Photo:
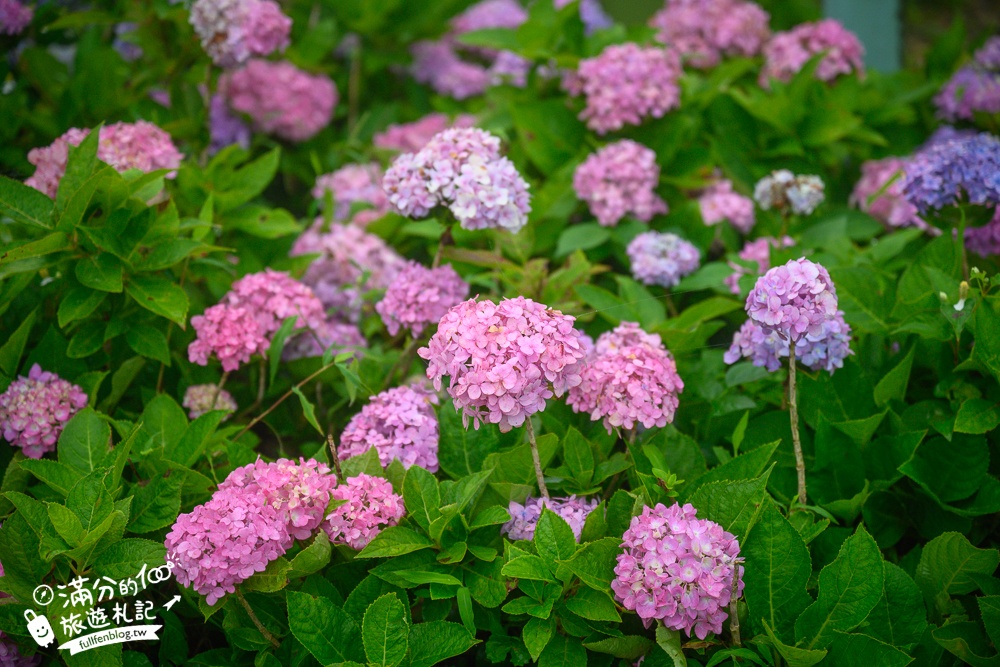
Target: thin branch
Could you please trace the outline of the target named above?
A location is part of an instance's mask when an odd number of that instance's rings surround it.
[[[233,442],[237,440],[254,426],[262,420],[282,403],[294,394],[294,389],[296,388],[300,389],[309,382],[336,365],[333,361],[329,364],[325,365],[301,381],[292,389],[290,389],[280,397],[265,411],[256,417],[241,430],[233,439]]]
[[[549,499],[550,496],[545,483],[537,444],[534,429],[530,417],[525,419],[525,423],[533,460],[535,472],[540,492],[544,498]]]
[[[253,623],[262,635],[270,644],[276,648],[280,647],[280,643],[277,639],[262,623],[257,616],[239,588],[236,588],[235,595],[242,605]]]
[[[789,367],[789,397],[790,421],[798,482],[798,503],[803,506],[807,504],[805,465],[799,431],[799,425],[796,388],[796,349],[795,340],[790,340]]]

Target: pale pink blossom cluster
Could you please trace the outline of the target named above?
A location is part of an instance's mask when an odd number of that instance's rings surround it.
[[[651,231],[639,234],[627,246],[626,251],[631,263],[632,274],[639,281],[649,285],[658,285],[669,288],[678,284],[682,278],[698,269],[700,262],[700,252],[694,245],[674,234]]]
[[[34,11],[32,7],[25,5],[19,0],[0,0],[0,34],[15,35],[23,31],[31,22],[34,15]]]
[[[38,459],[48,452],[55,450],[58,439],[67,421],[87,404],[88,398],[80,387],[65,380],[51,372],[45,371],[36,363],[30,369],[27,377],[21,376],[14,380],[0,396],[0,435],[13,446],[21,448],[27,457]]]
[[[824,334],[826,324],[838,315],[838,303],[835,287],[826,268],[803,257],[772,268],[759,278],[747,297],[745,306],[750,319],[758,324],[766,332],[775,331],[790,340],[798,340],[807,335],[818,337]]]
[[[785,169],[779,169],[759,180],[754,189],[754,198],[763,210],[776,209],[780,211],[788,210],[795,214],[810,215],[825,198],[825,187],[821,177],[814,175],[796,175]]]
[[[783,236],[780,240],[772,237],[763,237],[753,241],[748,241],[738,254],[739,259],[749,262],[756,262],[757,266],[756,274],[761,275],[770,268],[770,253],[772,248],[787,248],[795,245],[795,241],[791,237]],[[753,272],[747,268],[730,260],[729,265],[735,272],[725,278],[725,283],[734,294],[740,294],[741,290],[739,284],[740,279],[745,275],[749,275]]]
[[[446,129],[472,127],[475,123],[475,117],[468,114],[461,114],[452,119],[445,114],[435,112],[427,115],[416,121],[408,123],[390,125],[382,132],[375,135],[373,141],[374,145],[379,148],[401,152],[417,152],[427,144],[433,137]]]
[[[335,488],[332,493],[333,499],[347,501],[330,512],[323,524],[323,529],[334,544],[345,544],[356,550],[363,550],[384,528],[396,525],[404,517],[406,512],[402,497],[394,493],[392,486],[387,480],[362,473]]]
[[[587,105],[580,115],[589,128],[602,135],[622,128],[627,125],[639,125],[648,118],[658,118],[680,105],[680,91],[678,80],[682,72],[680,58],[675,50],[657,47],[642,47],[634,43],[607,46],[598,56],[581,60],[576,72],[570,73],[563,81],[564,88],[573,96],[585,95]]]
[[[863,163],[861,177],[855,186],[850,198],[851,204],[892,228],[899,228],[912,226],[927,230],[933,229],[920,218],[918,209],[905,196],[903,190],[907,160],[901,158],[890,157],[878,160],[870,160]]]
[[[419,385],[411,385],[392,388],[377,395],[352,418],[343,431],[337,455],[343,460],[375,448],[383,467],[387,466],[397,458],[405,468],[417,465],[431,472],[437,472],[439,466],[438,459],[439,427],[433,406],[438,403],[438,395]]]
[[[236,401],[229,392],[213,384],[190,385],[185,392],[181,405],[189,410],[189,418],[193,420],[212,410],[222,410],[230,413],[235,412],[238,408]],[[228,419],[228,414],[224,419]]]
[[[340,351],[355,350],[357,356],[360,349],[367,347],[367,342],[361,332],[356,325],[339,321],[335,317],[318,323],[313,327],[296,335],[288,340],[282,353],[282,358],[288,362],[297,359],[323,356],[328,348],[335,347]]]
[[[312,197],[322,201],[328,191],[331,195],[335,206],[332,217],[338,221],[350,221],[363,227],[370,222],[383,216],[389,209],[389,203],[382,187],[382,170],[376,162],[368,164],[349,164],[333,172],[319,176],[312,191]],[[364,209],[351,216],[352,206],[357,203],[368,204],[371,208]]]
[[[228,372],[238,370],[240,366],[246,363],[256,354],[263,354],[268,350],[269,342],[253,313],[242,307],[233,307],[223,302],[207,308],[202,315],[193,316],[190,321],[197,337],[190,344],[188,350],[189,361],[205,366],[212,355],[218,358],[224,371]]]
[[[839,76],[855,72],[862,76],[864,72],[864,48],[856,36],[835,19],[825,19],[812,23],[802,23],[788,31],[775,34],[765,45],[763,51],[765,63],[758,80],[762,86],[769,87],[771,78],[786,82],[791,80],[811,58],[819,54],[824,54],[815,71],[815,77],[822,81],[830,81]]]
[[[394,209],[402,215],[414,218],[425,218],[436,206],[446,206],[464,229],[502,228],[516,233],[527,223],[530,204],[529,187],[510,160],[500,154],[500,140],[488,132],[475,128],[453,128],[438,134],[417,153],[408,153],[398,156],[384,176],[383,185]]]
[[[610,584],[616,598],[626,609],[634,610],[647,627],[655,620],[661,621],[667,629],[684,631],[687,635],[705,639],[710,631],[720,635],[736,581],[736,597],[743,594],[743,568],[738,540],[715,522],[696,519],[696,509],[691,504],[667,506],[658,503],[654,508],[644,507],[642,514],[633,518],[622,539],[623,552],[617,557],[616,576]]]
[[[576,412],[588,412],[593,421],[601,420],[610,434],[616,427],[631,431],[639,424],[646,428],[662,427],[673,421],[684,385],[678,374],[675,361],[662,343],[660,336],[644,332],[637,323],[623,322],[613,330],[600,336],[581,373],[581,383],[569,390],[567,404]]]
[[[174,145],[169,134],[152,123],[140,120],[135,123],[119,123],[103,126],[100,130],[97,157],[121,173],[134,168],[146,172],[162,169],[175,169],[179,167],[183,156]],[[91,130],[72,128],[55,140],[50,146],[32,149],[28,154],[28,161],[37,167],[35,173],[24,182],[54,199],[66,169],[70,146],[78,146],[89,134]],[[173,177],[174,171],[167,176]]]
[[[659,183],[660,168],[654,151],[636,142],[629,140],[621,140],[607,145],[589,156],[574,172],[573,185],[578,198],[586,202],[590,211],[602,226],[615,226],[628,214],[643,222],[648,222],[655,215],[668,213],[668,207],[665,201],[655,193],[655,189]]]
[[[211,605],[228,593],[235,593],[235,586],[266,567],[268,563],[283,555],[296,539],[306,539],[320,525],[336,479],[325,464],[310,460],[291,461],[282,459],[273,463],[257,462],[233,471],[219,487],[208,502],[195,508],[192,512],[180,515],[165,540],[168,560],[175,565],[174,573],[179,582],[206,596],[206,602]]]
[[[546,508],[558,515],[570,526],[577,541],[581,539],[582,531],[588,515],[600,504],[597,498],[579,498],[572,495],[566,498],[536,498],[528,497],[523,504],[511,501],[508,511],[512,519],[502,526],[501,532],[513,540],[524,540],[531,541],[542,512]]]
[[[843,360],[854,352],[850,349],[851,327],[843,320],[843,311],[837,311],[833,317],[824,321],[819,330],[814,334],[807,333],[795,342],[796,360],[813,371],[825,370],[831,373],[843,366]],[[772,372],[781,367],[781,360],[789,357],[790,342],[776,331],[766,331],[753,320],[747,320],[734,336],[732,344],[724,356],[725,363],[732,364],[743,358],[750,359],[754,366],[761,366]]]
[[[582,334],[574,328],[574,318],[523,297],[518,297],[495,304],[491,301],[471,299],[452,308],[441,320],[427,347],[420,348],[418,354],[428,362],[427,377],[433,380],[435,389],[440,390],[443,376],[450,376],[449,392],[467,427],[470,417],[477,429],[482,422],[498,424],[502,433],[519,426],[533,414],[544,409],[546,400],[579,384],[586,344]]]
[[[256,129],[292,142],[301,142],[312,138],[330,122],[338,97],[334,82],[324,75],[312,75],[287,62],[272,62],[253,58],[243,68],[224,74],[218,86],[232,110],[250,117]]]
[[[753,200],[734,191],[731,181],[724,179],[715,183],[703,191],[698,198],[699,208],[705,225],[714,226],[726,219],[732,226],[743,234],[749,233],[755,225],[755,213]]]
[[[275,51],[283,50],[288,46],[292,20],[281,11],[280,6],[272,0],[195,0],[191,7],[190,22],[201,41],[201,45],[217,66],[229,68],[242,64],[253,56],[265,56]]]
[[[742,0],[667,0],[665,7],[655,14],[649,22],[657,31],[657,40],[678,50],[683,56],[685,63],[697,68],[714,68],[725,56],[756,56],[770,35],[769,14],[755,3]]]
[[[384,323],[389,334],[394,336],[403,328],[408,329],[414,337],[420,336],[427,325],[436,324],[451,308],[467,298],[469,286],[449,264],[435,268],[428,268],[411,260],[396,276],[388,288],[382,300],[374,307]]]

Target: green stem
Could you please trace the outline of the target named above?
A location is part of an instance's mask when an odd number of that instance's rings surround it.
[[[233,439],[233,442],[237,440],[254,426],[262,420],[282,403],[294,394],[294,389],[290,389],[280,397],[266,410],[245,426]],[[323,366],[295,385],[295,387],[300,389],[312,380],[326,371],[335,366],[335,362]]]
[[[270,644],[276,648],[280,647],[280,643],[275,637],[262,623],[257,616],[239,588],[237,588],[235,594],[247,613],[251,620],[262,635]]]
[[[545,499],[551,499],[544,479],[540,458],[534,430],[530,417],[525,420],[526,428],[532,455],[535,472],[540,492]]]
[[[798,503],[803,506],[807,504],[807,493],[806,486],[805,465],[799,431],[799,424],[797,404],[796,383],[796,349],[795,340],[790,340],[789,367],[789,395],[790,423],[795,457],[798,486]]]

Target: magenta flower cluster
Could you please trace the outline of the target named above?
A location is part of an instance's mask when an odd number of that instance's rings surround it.
[[[249,116],[256,129],[292,142],[301,142],[312,138],[330,122],[338,97],[334,83],[325,75],[312,75],[287,62],[274,62],[253,58],[243,68],[224,74],[218,86],[233,111]]]
[[[241,65],[253,56],[265,56],[288,47],[292,20],[282,13],[280,6],[272,0],[195,0],[191,7],[190,22],[201,41],[201,45],[217,66],[229,68]]]
[[[577,541],[581,539],[582,531],[588,515],[599,505],[599,499],[578,498],[572,495],[566,498],[538,498],[528,497],[523,504],[511,501],[508,510],[512,519],[502,526],[501,533],[506,535],[512,540],[524,540],[531,541],[542,512],[546,508],[558,515],[570,526]]]
[[[811,58],[819,54],[824,54],[815,71],[815,77],[822,81],[830,81],[839,76],[853,73],[864,74],[864,48],[856,36],[835,19],[824,19],[813,23],[802,23],[788,31],[775,34],[765,45],[763,51],[765,62],[759,78],[760,85],[768,87],[772,78],[785,82],[791,80]]]
[[[15,35],[21,32],[30,24],[34,14],[34,9],[24,4],[18,0],[0,0],[0,34]]]
[[[374,307],[384,323],[389,334],[395,336],[401,329],[408,329],[414,337],[420,336],[427,325],[437,324],[449,309],[467,298],[469,286],[449,264],[435,268],[428,268],[411,260],[396,276],[388,288],[382,300]]]
[[[320,524],[336,479],[325,464],[310,460],[293,461],[282,459],[273,463],[257,462],[234,470],[219,487],[210,500],[189,513],[181,514],[166,537],[167,558],[176,566],[174,572],[178,581],[206,597],[206,602],[211,605],[228,593],[233,593],[237,584],[265,569],[268,563],[283,555],[296,539],[307,539]]]
[[[88,398],[81,388],[63,379],[51,372],[45,371],[36,363],[30,369],[27,377],[21,376],[14,380],[0,396],[0,435],[13,446],[21,448],[27,457],[38,459],[48,452],[55,450],[57,442],[66,422],[75,414],[87,405]]]
[[[574,318],[523,297],[502,300],[498,305],[488,300],[471,299],[452,308],[441,320],[427,347],[420,348],[419,355],[428,362],[427,377],[433,380],[435,389],[440,390],[442,377],[451,376],[448,392],[467,427],[470,417],[477,429],[481,421],[498,424],[502,433],[519,426],[533,414],[544,409],[546,400],[580,383],[583,359],[586,353],[584,336],[574,328]]]
[[[383,216],[389,209],[389,203],[382,187],[382,170],[376,162],[368,164],[349,164],[333,172],[318,176],[311,196],[322,201],[328,191],[331,195],[334,203],[333,219],[337,221],[350,221],[363,227],[370,222]],[[352,206],[357,203],[367,204],[372,207],[359,211],[352,217],[351,212]]]
[[[932,229],[919,216],[919,211],[904,195],[905,170],[907,161],[901,158],[889,157],[878,160],[869,160],[862,164],[862,174],[851,194],[850,203],[891,228],[897,228],[913,226],[923,229]]]
[[[193,420],[212,410],[221,410],[231,413],[238,409],[238,405],[230,393],[224,389],[219,389],[217,385],[211,384],[190,385],[186,390],[182,402],[182,406],[188,409],[189,418]]]
[[[119,123],[103,126],[100,131],[97,157],[121,173],[134,168],[146,172],[162,169],[175,169],[179,167],[183,156],[174,145],[169,134],[152,123],[140,120],[135,123]],[[24,182],[54,199],[66,168],[70,146],[78,146],[89,134],[91,130],[72,128],[58,138],[48,147],[32,149],[28,154],[28,161],[37,167],[35,173]]]
[[[657,30],[657,40],[678,50],[683,56],[685,63],[697,68],[708,68],[716,66],[724,56],[756,56],[770,35],[769,14],[755,3],[744,0],[667,0],[665,7],[656,13],[648,23]]]
[[[795,245],[795,241],[791,237],[785,236],[780,239],[769,237],[762,237],[756,240],[747,242],[738,254],[739,259],[748,262],[755,262],[757,266],[756,275],[761,275],[770,268],[770,257],[771,249],[789,248]],[[725,283],[732,293],[737,295],[741,292],[739,281],[745,275],[751,275],[751,270],[730,260],[729,265],[735,272],[725,278]]]
[[[750,233],[755,223],[754,201],[734,191],[731,180],[722,179],[707,188],[698,197],[699,208],[705,225],[714,226],[726,219],[732,226],[743,234]]]
[[[787,339],[796,341],[807,335],[815,337],[824,335],[826,324],[838,314],[836,290],[827,270],[822,266],[804,258],[800,258],[772,268],[760,277],[747,297],[745,306],[750,319],[759,325],[765,332],[776,331]]]
[[[953,121],[961,119],[973,120],[976,113],[993,114],[1000,114],[1000,36],[993,36],[975,54],[971,63],[959,69],[943,87],[934,99],[940,117]]]
[[[659,183],[660,168],[654,151],[631,140],[622,140],[605,146],[591,155],[575,169],[573,185],[578,198],[587,203],[591,213],[603,226],[615,226],[628,214],[643,222],[648,222],[655,215],[668,213],[668,207],[665,201],[656,194],[655,189]]]
[[[510,160],[500,154],[500,140],[488,132],[475,128],[453,128],[438,134],[418,152],[401,154],[386,172],[383,184],[393,208],[402,215],[414,218],[425,218],[437,205],[446,206],[464,229],[503,228],[515,233],[526,225],[530,206],[529,187]]]
[[[189,361],[203,366],[207,365],[210,357],[214,355],[218,358],[224,371],[229,372],[234,371],[247,362],[256,354],[264,354],[269,346],[267,338],[254,314],[243,307],[234,307],[224,303],[220,303],[206,309],[202,315],[193,316],[190,321],[197,337],[189,344],[188,353]]]
[[[431,472],[437,472],[439,466],[438,459],[439,427],[433,406],[438,403],[437,395],[419,385],[394,387],[377,395],[349,421],[342,434],[337,456],[343,460],[375,448],[383,467],[387,467],[395,458],[406,468],[417,465]]]
[[[639,424],[646,428],[662,427],[673,421],[684,385],[678,374],[675,361],[662,343],[660,336],[644,332],[637,323],[623,322],[613,330],[600,335],[581,372],[581,383],[568,391],[567,404],[576,412],[588,412],[592,421],[602,420],[609,433],[616,427],[631,431]]]
[[[452,119],[445,114],[436,112],[428,114],[416,121],[402,124],[393,124],[374,136],[373,142],[376,147],[388,150],[411,153],[419,151],[436,135],[450,128],[459,128],[472,127],[475,123],[475,118],[468,114],[461,114]]]
[[[589,128],[602,135],[622,128],[627,125],[639,125],[648,118],[658,118],[680,105],[680,91],[678,80],[682,72],[680,58],[675,50],[656,47],[642,47],[634,43],[608,46],[596,57],[584,59],[580,62],[577,71],[569,74],[563,81],[564,88],[573,96],[585,95],[587,105],[580,115]]]
[[[323,523],[323,529],[334,544],[344,544],[356,550],[364,549],[384,528],[396,525],[405,515],[406,510],[401,497],[393,492],[393,487],[387,480],[362,473],[355,477],[348,478],[345,483],[335,488],[332,493],[333,499],[347,501],[333,510]]]
[[[616,576],[610,584],[616,598],[627,609],[635,611],[647,627],[655,620],[661,621],[668,629],[684,631],[687,635],[705,639],[710,631],[720,635],[735,584],[737,597],[743,594],[743,570],[739,544],[735,536],[725,531],[715,522],[697,519],[695,509],[691,504],[667,506],[658,503],[654,508],[644,507],[642,514],[633,518],[622,539],[623,553],[617,557]]]
[[[851,336],[850,326],[843,320],[843,311],[837,311],[833,317],[824,321],[817,333],[804,335],[796,340],[796,360],[813,371],[825,370],[831,373],[843,366],[844,359],[854,353],[850,348]],[[781,365],[781,359],[789,357],[790,342],[775,330],[766,331],[753,320],[747,320],[734,336],[732,344],[723,357],[726,364],[732,364],[743,358],[750,359],[753,365],[764,367],[769,371],[776,371]]]
[[[810,215],[825,198],[825,187],[821,177],[814,175],[796,175],[785,169],[779,169],[759,180],[754,189],[754,198],[763,210],[775,209],[803,215]]]
[[[669,288],[678,284],[682,278],[698,269],[700,262],[700,252],[694,245],[674,234],[649,231],[637,235],[629,244],[626,249],[631,265],[632,274],[637,280],[650,285],[658,285]]]

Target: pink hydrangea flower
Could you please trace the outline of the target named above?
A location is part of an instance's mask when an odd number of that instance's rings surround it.
[[[179,167],[183,156],[175,147],[169,134],[155,125],[144,120],[134,123],[119,123],[103,126],[100,131],[97,157],[121,173],[133,168],[146,172],[162,169],[175,169]],[[69,130],[47,147],[32,149],[28,154],[28,160],[37,167],[35,173],[24,182],[54,199],[67,165],[69,147],[79,145],[89,134],[91,130],[74,128]],[[167,177],[173,177],[175,173],[170,173]]]
[[[822,81],[830,81],[839,76],[855,72],[862,76],[864,72],[864,48],[856,36],[835,19],[826,19],[813,23],[802,23],[788,31],[775,34],[763,49],[765,63],[758,80],[762,86],[769,87],[771,78],[786,82],[791,80],[814,55],[824,54],[815,72],[815,77]]]
[[[467,9],[452,19],[451,23],[453,30],[459,34],[489,28],[516,28],[523,24],[528,18],[528,12],[515,0],[482,0]]]
[[[393,124],[389,126],[382,132],[375,135],[373,141],[374,145],[379,148],[393,151],[414,153],[422,148],[436,135],[450,128],[463,128],[475,126],[475,117],[468,114],[460,114],[453,120],[443,113],[431,113],[414,122],[401,124]]]
[[[22,654],[19,646],[0,630],[0,667],[35,667],[41,663],[42,658],[42,654],[38,653],[31,656],[27,656]],[[0,0],[1,6],[4,0]],[[6,593],[1,596],[6,597]]]
[[[60,378],[55,374],[44,370],[36,363],[30,369],[27,377],[19,376],[0,396],[0,435],[13,446],[21,448],[28,458],[40,459],[46,453],[55,450],[57,442],[66,422],[87,404],[88,398],[80,387]]]
[[[220,80],[220,90],[233,110],[249,116],[258,130],[292,142],[301,142],[312,138],[330,122],[338,97],[334,83],[325,75],[311,75],[286,62],[274,62],[252,59],[243,68],[225,74]]]
[[[531,207],[528,186],[511,161],[500,155],[500,139],[485,131],[475,128],[452,128],[437,135],[416,154],[403,154],[396,159],[385,175],[383,185],[394,209],[402,215],[415,218],[425,218],[437,205],[446,206],[465,229],[504,228],[516,233],[526,224]]]
[[[24,5],[18,0],[0,0],[0,34],[15,35],[23,31],[31,22],[33,18],[34,12],[32,7]]]
[[[892,228],[913,226],[923,229],[932,229],[919,216],[919,210],[904,196],[905,169],[907,161],[901,158],[889,157],[879,160],[869,160],[862,164],[862,176],[855,186],[850,199],[851,204]]]
[[[375,448],[384,468],[397,458],[406,468],[417,465],[431,472],[438,472],[438,455],[439,427],[433,406],[438,403],[438,395],[418,385],[394,387],[377,395],[349,421],[342,434],[338,452],[339,459],[345,460]]]
[[[332,494],[334,499],[348,501],[333,510],[327,517],[322,526],[334,544],[345,544],[356,550],[364,549],[384,528],[396,525],[406,515],[402,497],[394,493],[392,486],[387,480],[362,473],[335,488]]]
[[[376,163],[364,164],[349,164],[333,172],[318,176],[311,196],[322,201],[328,191],[332,195],[335,207],[332,218],[338,221],[351,221],[362,226],[383,216],[389,209],[389,202],[382,188],[382,170]],[[359,211],[352,219],[351,210],[354,203],[370,204],[372,208]]]
[[[289,339],[286,344],[281,357],[287,361],[312,357],[322,357],[328,348],[335,347],[342,352],[351,349],[359,350],[367,346],[367,342],[361,332],[356,325],[331,319],[319,323],[309,329]]]
[[[449,309],[467,298],[469,287],[449,264],[436,268],[428,268],[411,260],[397,275],[386,291],[385,296],[375,307],[390,335],[394,336],[403,328],[409,329],[414,337],[420,336],[427,325],[437,324]]]
[[[754,189],[754,198],[763,210],[774,208],[780,211],[787,209],[796,214],[810,215],[825,198],[825,187],[821,177],[813,175],[796,175],[788,170],[779,169],[759,180]]]
[[[324,307],[311,288],[285,274],[268,268],[261,272],[247,275],[234,282],[222,302],[232,307],[243,308],[254,316],[263,335],[268,338],[277,332],[286,318],[296,317],[296,328],[320,326],[326,319]]]
[[[843,360],[854,352],[850,349],[851,327],[843,320],[843,311],[838,311],[833,317],[823,322],[817,334],[807,334],[796,341],[796,360],[813,371],[825,370],[831,373],[843,366]],[[776,331],[766,331],[753,321],[748,319],[734,336],[732,345],[724,356],[725,363],[732,364],[743,358],[750,359],[753,365],[763,367],[772,372],[779,369],[783,359],[788,359],[790,343]]]
[[[243,64],[252,56],[265,56],[275,51],[283,50],[289,45],[289,35],[292,23],[291,19],[282,13],[280,6],[271,0],[195,0],[191,7],[190,22],[201,41],[201,45],[217,66],[229,68]]]
[[[578,198],[586,202],[591,212],[602,226],[614,226],[630,212],[637,220],[648,222],[655,215],[668,213],[668,207],[665,201],[656,194],[655,189],[659,183],[660,170],[654,151],[631,140],[622,140],[605,146],[589,156],[574,172],[573,185]]]
[[[576,72],[569,75],[564,81],[564,86],[572,96],[586,96],[586,107],[580,115],[590,128],[601,135],[620,129],[627,125],[639,125],[649,117],[658,118],[680,105],[680,91],[678,80],[681,73],[680,58],[675,50],[655,47],[641,47],[633,43],[608,46],[598,57],[581,60]]]
[[[694,245],[674,234],[650,231],[638,235],[627,246],[626,251],[631,263],[632,274],[637,280],[650,285],[659,285],[669,288],[679,283],[682,278],[698,269],[700,262],[700,252]]]
[[[204,314],[192,317],[191,322],[196,334],[196,339],[189,345],[188,352],[189,360],[202,366],[207,365],[210,356],[216,355],[225,371],[235,371],[255,354],[264,354],[268,347],[268,341],[257,320],[251,312],[242,307],[235,307],[220,303],[207,309]]]
[[[597,498],[580,498],[570,496],[566,498],[536,498],[528,497],[523,505],[511,500],[508,511],[512,518],[502,526],[501,532],[513,540],[525,540],[529,541],[533,539],[536,526],[544,508],[548,509],[558,515],[568,523],[577,541],[581,538],[582,531],[588,515],[600,504]]]
[[[580,383],[581,364],[586,352],[582,334],[573,327],[574,318],[523,297],[501,300],[499,304],[471,299],[452,308],[441,320],[427,347],[420,348],[418,354],[428,361],[427,377],[433,380],[435,389],[440,390],[443,376],[450,376],[449,392],[467,427],[470,417],[477,429],[481,421],[498,424],[502,433],[524,424],[525,418],[544,409],[546,400]]]
[[[827,270],[823,266],[803,258],[772,268],[759,278],[746,300],[746,309],[750,319],[760,325],[764,331],[775,331],[791,340],[798,340],[806,335],[819,336],[824,333],[824,325],[835,317],[838,311],[836,290]]]
[[[647,628],[655,620],[661,621],[668,629],[684,631],[687,635],[705,639],[709,632],[721,634],[736,579],[736,595],[741,596],[743,589],[743,570],[740,546],[735,536],[727,532],[716,522],[696,519],[696,510],[691,504],[667,506],[658,503],[654,508],[644,507],[642,514],[633,518],[622,539],[623,552],[617,558],[616,577],[610,584],[616,598],[627,609],[635,611]]]
[[[983,257],[988,257],[1000,254],[1000,206],[995,211],[993,218],[985,225],[977,227],[968,227],[965,231],[965,244],[967,249]]]
[[[185,392],[182,403],[183,407],[189,410],[189,418],[193,420],[212,410],[223,410],[227,412],[235,412],[238,408],[236,401],[229,392],[224,389],[219,389],[217,385],[212,384],[190,385]],[[228,414],[223,420],[228,419]]]
[[[748,241],[741,250],[738,255],[741,260],[757,263],[757,274],[761,275],[770,268],[770,256],[771,248],[787,248],[795,245],[795,241],[791,237],[785,236],[779,240],[772,237],[765,237],[752,241]],[[737,295],[741,293],[739,282],[743,275],[751,275],[751,270],[730,260],[729,265],[735,272],[725,278],[725,283],[733,293]]]
[[[593,421],[602,420],[609,433],[618,427],[629,431],[641,423],[645,428],[662,427],[673,421],[684,385],[678,374],[675,361],[663,345],[658,335],[645,333],[637,323],[623,322],[617,328],[600,336],[581,373],[582,382],[569,390],[567,404],[576,412],[588,412]]]
[[[732,181],[726,180],[720,180],[702,192],[698,199],[701,215],[706,225],[713,226],[725,220],[741,233],[746,234],[751,231],[755,223],[754,201],[733,191]]]
[[[724,56],[756,56],[770,35],[768,13],[755,3],[742,0],[667,0],[665,7],[655,14],[649,22],[657,31],[657,40],[678,50],[684,58],[686,63],[697,68],[710,68],[718,64]]]

